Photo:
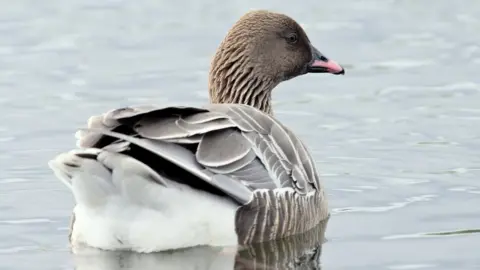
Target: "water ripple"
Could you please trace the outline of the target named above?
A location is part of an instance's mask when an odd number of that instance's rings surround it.
[[[332,210],[332,214],[349,213],[354,213],[358,212],[373,213],[386,212],[394,210],[403,208],[411,204],[418,202],[425,202],[430,201],[434,198],[439,196],[436,195],[424,195],[418,196],[408,198],[403,202],[390,203],[388,206],[382,206],[360,207],[352,207],[336,208]]]
[[[397,270],[405,270],[418,269],[422,269],[435,267],[438,265],[432,264],[405,264],[403,265],[393,265],[388,267],[388,269]]]
[[[464,230],[447,231],[439,232],[415,233],[413,234],[402,234],[396,235],[386,236],[381,239],[386,240],[395,240],[400,239],[419,238],[428,237],[432,238],[454,236],[458,236],[474,234],[478,234],[480,233],[480,229],[466,229]]]
[[[4,248],[0,248],[0,254],[6,254],[17,253],[26,251],[28,252],[41,249],[37,246],[15,246],[17,247]]]
[[[0,224],[34,224],[45,223],[49,223],[53,222],[52,220],[44,218],[32,218],[30,219],[26,219],[8,220],[0,220]]]

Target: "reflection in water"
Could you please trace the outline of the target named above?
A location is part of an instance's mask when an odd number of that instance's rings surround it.
[[[199,247],[167,252],[144,254],[129,252],[113,252],[96,250],[88,248],[75,250],[74,261],[76,270],[105,270],[138,269],[146,270],[161,269],[183,270],[194,269],[198,270],[209,269],[290,269],[320,269],[320,258],[325,231],[328,219],[313,229],[303,234],[290,237],[280,240],[253,245],[241,248],[224,247]]]

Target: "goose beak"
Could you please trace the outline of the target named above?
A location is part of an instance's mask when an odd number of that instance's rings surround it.
[[[312,45],[313,59],[311,62],[308,66],[307,71],[309,73],[329,73],[337,75],[343,75],[346,73],[345,72],[344,68],[334,61],[327,58],[322,54],[314,47]]]

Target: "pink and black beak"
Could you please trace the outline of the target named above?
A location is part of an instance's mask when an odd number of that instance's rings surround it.
[[[309,73],[329,73],[337,75],[342,75],[346,74],[344,68],[334,61],[327,58],[316,49],[315,47],[311,46],[313,55],[313,59],[309,65],[308,64],[307,71]]]

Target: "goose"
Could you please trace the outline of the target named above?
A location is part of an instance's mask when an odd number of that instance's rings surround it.
[[[87,126],[76,132],[77,148],[58,155],[47,163],[53,172],[72,192],[76,203],[70,224],[69,240],[71,247],[86,246],[110,251],[126,250],[143,253],[180,249],[197,246],[242,246],[270,241],[306,232],[329,217],[327,198],[313,160],[304,143],[274,116],[271,103],[272,91],[279,83],[307,73],[345,74],[344,69],[337,63],[329,59],[313,46],[302,27],[293,19],[284,14],[263,10],[256,10],[245,13],[231,28],[217,50],[211,63],[209,78],[209,103],[203,107],[142,105],[119,108],[89,118]]]

